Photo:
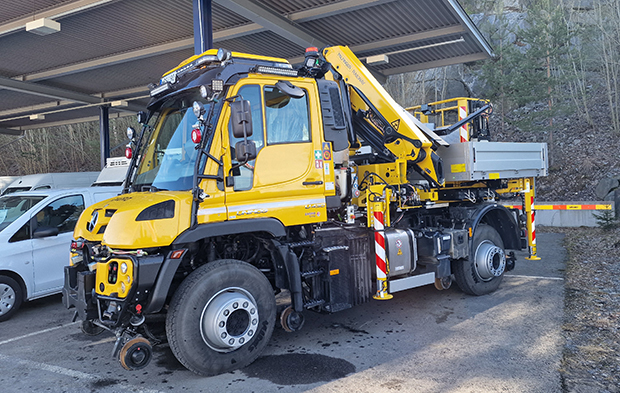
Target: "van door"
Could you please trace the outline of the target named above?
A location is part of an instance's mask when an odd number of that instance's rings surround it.
[[[293,84],[304,90],[305,94],[300,98],[293,98],[280,91],[275,85],[275,81],[249,77],[231,94],[250,102],[252,117],[253,135],[248,139],[254,141],[257,153],[256,159],[244,164],[237,162],[235,155],[235,145],[242,139],[234,138],[228,121],[228,131],[222,134],[228,136],[230,152],[226,161],[227,175],[233,178],[235,184],[226,188],[226,201],[229,220],[266,217],[275,217],[286,226],[326,221],[325,197],[326,177],[330,171],[333,179],[333,168],[330,162],[326,168],[323,158],[323,146],[319,124],[320,114],[315,85],[309,81],[291,80]]]
[[[84,209],[84,196],[76,195],[64,196],[53,201],[32,215],[30,222],[31,234],[32,257],[34,269],[34,291],[37,296],[60,289],[63,285],[64,267],[69,264],[69,250],[74,228],[81,213]]]

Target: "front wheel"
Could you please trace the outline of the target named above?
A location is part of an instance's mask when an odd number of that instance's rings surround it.
[[[463,260],[453,261],[452,268],[455,278],[457,284],[462,291],[471,295],[482,295],[490,293],[494,291],[499,287],[506,269],[506,255],[504,249],[504,245],[500,235],[493,227],[481,223],[476,229],[473,239],[472,248],[472,255],[467,259]]]
[[[266,346],[273,331],[276,319],[276,308],[273,288],[264,275],[252,265],[238,260],[219,260],[200,267],[184,280],[172,298],[166,320],[166,328],[169,344],[173,353],[184,366],[195,373],[206,376],[216,375],[246,366],[255,360]]]
[[[0,322],[7,320],[18,310],[22,303],[23,299],[22,289],[16,281],[10,277],[0,275]]]

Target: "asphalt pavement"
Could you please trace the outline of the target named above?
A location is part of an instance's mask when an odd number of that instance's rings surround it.
[[[352,309],[330,315],[306,313],[306,324],[300,332],[288,333],[278,326],[263,356],[245,369],[210,378],[200,377],[184,369],[165,344],[155,347],[154,359],[146,369],[131,372],[124,370],[111,355],[114,338],[109,332],[93,337],[82,335],[78,323],[71,323],[72,312],[62,307],[60,295],[30,302],[11,320],[0,323],[0,389],[3,393],[24,392],[284,392],[543,392],[562,392],[559,370],[563,344],[561,330],[564,300],[563,272],[566,254],[562,244],[563,234],[538,233],[539,261],[527,261],[523,252],[519,252],[515,270],[508,273],[499,289],[492,294],[479,297],[465,295],[455,287],[440,292],[431,286],[396,293],[391,301],[373,301]]]

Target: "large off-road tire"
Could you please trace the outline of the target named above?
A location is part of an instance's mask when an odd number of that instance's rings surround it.
[[[470,257],[468,259],[453,261],[452,268],[455,278],[456,283],[463,292],[472,295],[484,295],[493,292],[499,287],[506,269],[506,256],[503,242],[499,234],[493,227],[481,223],[476,229],[473,238]]]
[[[15,314],[23,302],[23,295],[21,286],[11,277],[0,275],[0,322],[7,320]]]
[[[266,346],[272,334],[276,320],[276,306],[273,288],[265,276],[256,267],[241,261],[228,259],[216,261],[202,266],[190,274],[181,284],[173,296],[169,308],[166,321],[166,329],[169,345],[176,358],[188,369],[200,375],[207,376],[215,375],[244,367],[254,361]]]

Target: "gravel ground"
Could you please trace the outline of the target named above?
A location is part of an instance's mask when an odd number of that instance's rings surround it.
[[[563,390],[569,393],[616,393],[620,392],[620,263],[617,258],[620,253],[620,229],[604,230],[597,228],[543,228],[543,232],[563,232],[568,253],[565,276],[565,319],[563,330],[566,342],[560,371],[562,376]]]

